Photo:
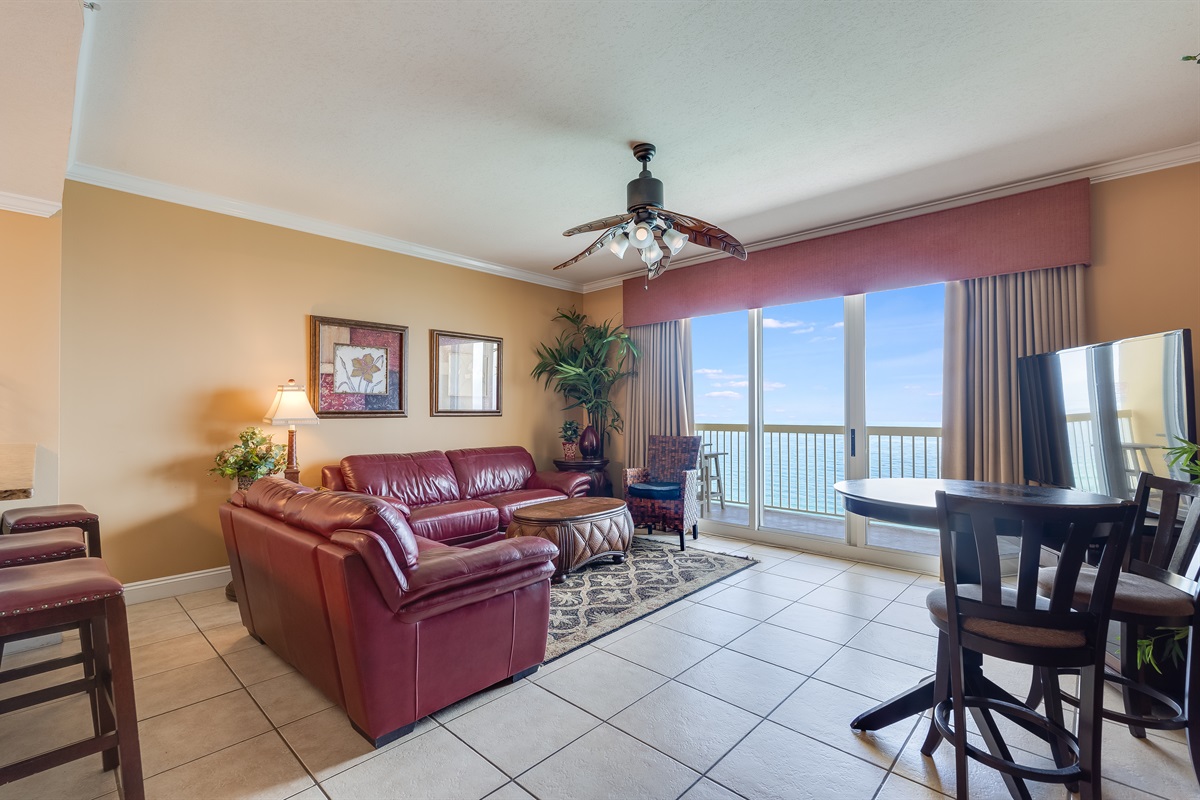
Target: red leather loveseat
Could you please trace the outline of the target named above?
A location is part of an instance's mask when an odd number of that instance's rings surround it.
[[[247,629],[346,711],[356,729],[377,747],[410,732],[417,720],[500,681],[525,677],[544,661],[549,615],[549,582],[558,548],[537,537],[503,540],[470,547],[453,547],[417,536],[393,504],[359,493],[315,491],[277,477],[260,479],[219,510],[242,620]]]
[[[557,499],[584,496],[590,486],[590,478],[583,472],[537,472],[532,456],[521,446],[497,447],[411,453],[347,456],[338,464],[322,468],[322,486],[334,490],[344,490],[378,496],[402,514],[416,535],[451,545],[499,540],[511,521],[512,513],[521,507]]]

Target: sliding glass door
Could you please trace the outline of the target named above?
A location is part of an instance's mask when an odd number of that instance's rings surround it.
[[[716,530],[727,524],[789,536],[813,537],[829,542],[931,555],[937,539],[927,532],[895,526],[881,526],[846,514],[832,485],[846,477],[938,477],[941,463],[940,430],[944,286],[936,285],[697,318],[692,322],[696,423],[724,478],[726,505],[705,513],[706,524]]]
[[[846,537],[843,510],[832,486],[845,477],[845,409],[844,304],[841,298],[763,309],[761,322],[762,364],[761,396],[762,406],[761,446],[763,478],[759,492],[762,504],[762,527],[842,540]]]

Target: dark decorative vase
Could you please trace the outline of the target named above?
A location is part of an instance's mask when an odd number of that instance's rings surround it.
[[[599,457],[600,451],[600,439],[595,429],[589,424],[583,431],[580,437],[579,444],[579,450],[581,458],[586,459],[594,459]]]

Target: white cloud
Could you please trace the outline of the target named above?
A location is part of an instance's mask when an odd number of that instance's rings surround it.
[[[841,321],[831,324],[827,329],[831,329],[842,328],[844,327],[844,322]]]
[[[704,394],[705,397],[738,399],[742,397],[738,392],[730,391],[715,391]]]
[[[801,321],[783,321],[770,318],[764,318],[762,322],[763,329],[776,329],[795,328],[805,326],[808,324]]]
[[[790,333],[797,335],[811,333],[815,330],[815,326],[807,326],[809,327],[795,329]]]
[[[774,391],[784,388],[786,388],[786,384],[777,382],[768,382],[763,383],[763,389],[765,392]]]
[[[699,375],[714,376],[723,374],[723,369],[703,368],[694,369],[694,373]]]
[[[722,382],[716,383],[713,385],[719,387],[738,388],[747,388],[749,384],[748,380],[730,380]]]
[[[809,340],[812,343],[819,343],[826,342],[835,341],[835,337],[829,336],[816,336]]]
[[[934,397],[941,397],[943,393],[941,392],[943,391],[939,391],[935,392],[930,392],[925,396]]]

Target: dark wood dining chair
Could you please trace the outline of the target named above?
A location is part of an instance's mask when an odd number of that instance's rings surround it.
[[[1125,567],[1117,583],[1110,617],[1121,624],[1120,672],[1107,671],[1104,678],[1121,686],[1125,712],[1109,708],[1103,709],[1103,718],[1127,725],[1133,736],[1144,739],[1146,729],[1185,730],[1193,769],[1200,783],[1200,709],[1193,708],[1200,690],[1200,486],[1142,473],[1135,493],[1136,517]],[[1184,691],[1182,702],[1146,685],[1140,678],[1144,670],[1137,665],[1137,648],[1132,646],[1144,633],[1162,627],[1190,628],[1184,663]],[[1089,604],[1092,590],[1091,570],[1085,569],[1074,601],[1079,609]],[[1051,592],[1056,576],[1056,567],[1042,568],[1038,584],[1044,594]],[[1036,677],[1029,704],[1036,705],[1044,692]],[[1166,718],[1153,713],[1154,701],[1171,711]],[[1077,704],[1077,698],[1063,696],[1067,704]]]
[[[1083,800],[1101,798],[1101,720],[1104,648],[1108,614],[1136,509],[1130,504],[1089,507],[1038,506],[954,496],[938,492],[937,501],[945,588],[931,591],[926,602],[940,636],[933,719],[921,753],[929,756],[943,738],[955,746],[957,797],[969,798],[968,757],[1001,772],[1014,798],[1030,798],[1025,780],[1078,785]],[[983,655],[1034,666],[1044,678],[1046,689],[1046,715],[1039,714],[1012,697],[977,683],[974,676]],[[1016,763],[992,715],[1003,717],[1048,742],[1055,761],[1055,769]],[[1065,729],[1057,669],[1076,667],[1081,676],[1078,736]],[[1090,547],[1100,552],[1091,598],[1085,608],[1075,608],[1076,587]],[[1061,552],[1053,587],[1046,598],[1038,595],[1039,561],[1044,546]],[[1002,576],[1000,537],[1011,537],[1019,547],[1015,580],[1011,586]],[[967,741],[966,711],[970,710],[989,749],[984,750]],[[974,670],[964,670],[964,664],[973,658]]]

